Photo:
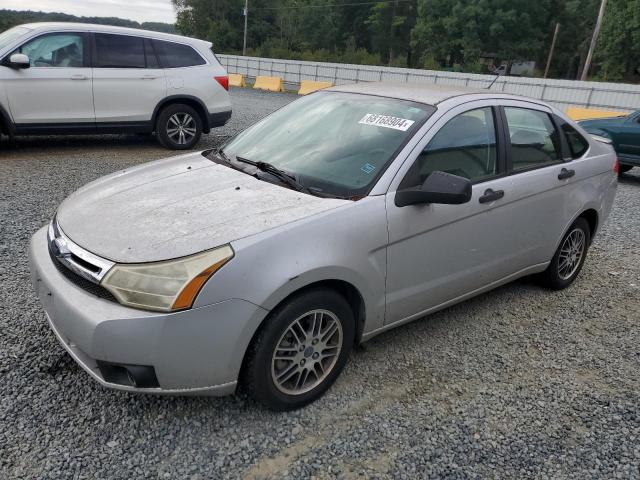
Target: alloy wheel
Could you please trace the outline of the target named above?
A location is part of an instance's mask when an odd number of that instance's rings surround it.
[[[566,280],[572,277],[579,267],[585,251],[586,243],[585,234],[581,228],[576,228],[567,235],[562,245],[558,257],[558,275],[562,280]]]
[[[272,380],[279,391],[288,395],[301,395],[313,389],[324,381],[331,372],[336,364],[342,348],[343,332],[341,322],[333,312],[326,310],[312,310],[296,318],[285,331],[279,340],[272,356],[271,368]]]
[[[167,136],[175,143],[181,145],[187,144],[197,135],[197,127],[194,119],[189,113],[180,113],[180,112],[172,115],[167,122]]]

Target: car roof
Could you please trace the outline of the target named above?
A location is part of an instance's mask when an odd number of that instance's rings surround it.
[[[421,83],[377,82],[363,82],[359,83],[349,84],[332,87],[326,90],[340,92],[365,94],[411,101],[432,105],[436,105],[452,98],[467,95],[473,95],[479,98],[485,97],[490,98],[509,98],[528,101],[544,105],[544,103],[524,97],[494,92],[487,89],[481,89],[450,85],[440,85]]]
[[[105,25],[68,22],[38,22],[34,23],[24,24],[19,26],[35,31],[81,31],[120,34],[135,35],[181,43],[201,45],[211,47],[211,42],[178,35],[134,28]]]

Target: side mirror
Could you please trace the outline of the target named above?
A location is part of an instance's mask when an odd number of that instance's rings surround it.
[[[472,185],[469,179],[439,171],[434,171],[428,176],[421,188],[402,190],[396,192],[395,201],[396,206],[401,207],[409,205],[432,203],[441,204],[462,204],[470,201],[472,194]]]
[[[18,53],[14,53],[9,57],[8,61],[5,61],[5,65],[11,68],[18,69],[25,69],[30,67],[30,60],[27,55]]]

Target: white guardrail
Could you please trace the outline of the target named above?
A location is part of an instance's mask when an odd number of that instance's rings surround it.
[[[457,85],[481,88],[487,88],[495,79],[495,75],[487,75],[378,66],[287,60],[219,54],[219,59],[229,73],[243,74],[248,77],[254,77],[260,75],[279,76],[288,84],[299,84],[301,80],[328,81],[337,85],[349,83],[369,81],[389,81]],[[492,85],[491,90],[530,97],[542,100],[564,111],[570,106],[611,110],[630,111],[640,109],[640,85],[611,83],[501,76]]]

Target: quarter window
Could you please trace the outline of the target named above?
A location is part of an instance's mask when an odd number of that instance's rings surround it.
[[[576,130],[571,125],[567,123],[562,123],[562,129],[566,138],[570,150],[571,156],[574,159],[581,157],[588,149],[589,145],[586,139]]]
[[[422,185],[428,176],[435,171],[440,171],[464,177],[476,182],[490,178],[497,173],[497,157],[495,123],[492,107],[486,107],[465,112],[453,118],[440,129],[421,153],[401,183],[400,189],[414,188]]]
[[[64,34],[49,34],[38,37],[22,45],[16,52],[24,54],[30,58],[30,67],[60,67],[75,68],[84,66],[84,51],[83,38],[81,34]]]
[[[504,107],[511,147],[512,167],[514,171],[524,170],[558,162],[561,158],[561,151],[558,133],[555,128],[549,115],[543,112],[529,109],[510,107]]]
[[[105,34],[95,34],[96,50],[96,67],[101,68],[146,68],[144,45],[143,39],[139,37],[121,35]]]
[[[161,63],[164,68],[176,68],[202,65],[206,63],[204,59],[190,46],[176,43],[157,40],[153,40],[153,45]]]

